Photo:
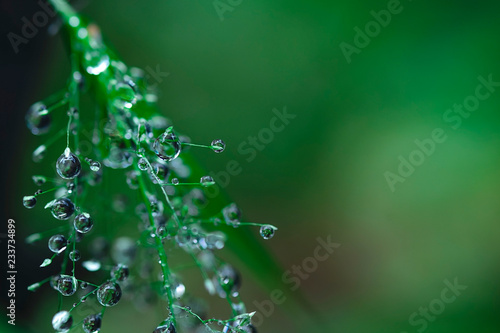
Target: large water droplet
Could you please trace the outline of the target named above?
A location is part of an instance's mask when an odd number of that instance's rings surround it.
[[[265,226],[261,226],[260,230],[260,234],[265,240],[270,239],[274,236],[276,228],[272,226],[268,225],[263,225]]]
[[[24,196],[23,199],[23,205],[27,208],[31,209],[34,208],[37,202],[37,200],[35,196]]]
[[[82,324],[82,327],[85,333],[96,333],[100,331],[102,320],[101,314],[92,314],[94,315],[90,315],[85,318]]]
[[[75,277],[67,275],[61,275],[57,282],[57,290],[64,296],[70,296],[74,294],[78,288],[78,283]]]
[[[66,249],[67,245],[67,239],[62,235],[54,235],[49,239],[48,244],[48,246],[51,251],[55,253],[60,253],[64,251]]]
[[[56,168],[58,174],[64,179],[72,179],[79,175],[81,169],[81,165],[80,161],[76,155],[71,152],[69,148],[66,148],[64,152],[57,161]]]
[[[48,204],[45,208],[46,208],[50,207],[52,215],[57,219],[62,220],[67,220],[74,212],[75,211],[75,207],[73,203],[70,199],[66,198],[61,198],[55,200]]]
[[[153,333],[175,333],[177,332],[174,325],[173,326],[173,321],[170,317],[166,319],[156,327]]]
[[[226,146],[223,140],[219,139],[218,139],[211,141],[211,146],[212,150],[216,153],[221,153],[225,150],[225,146]]]
[[[75,230],[76,230],[81,233],[85,233],[89,232],[92,228],[94,223],[92,218],[91,217],[89,213],[84,212],[77,215],[74,220],[74,224]]]
[[[58,332],[68,332],[70,329],[73,323],[73,319],[69,312],[67,311],[60,311],[53,316],[52,323],[53,328]]]
[[[166,161],[171,161],[178,157],[181,151],[181,145],[177,137],[173,131],[173,127],[171,126],[165,130],[165,132],[158,137],[153,144],[153,149],[158,157]]]
[[[109,281],[100,286],[97,292],[97,299],[101,305],[109,307],[116,305],[119,301],[121,299],[122,293],[120,286],[116,283]]]
[[[38,135],[46,133],[49,131],[51,123],[51,118],[48,110],[46,106],[39,102],[32,105],[26,114],[26,118],[27,126],[33,134]]]

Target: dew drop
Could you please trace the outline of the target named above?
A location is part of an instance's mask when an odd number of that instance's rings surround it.
[[[55,200],[47,205],[45,208],[50,207],[52,215],[57,219],[62,220],[67,220],[74,213],[75,209],[75,207],[73,203],[70,199],[66,198],[61,198]]]
[[[111,271],[111,276],[112,278],[117,280],[118,281],[123,281],[127,279],[129,275],[129,270],[128,266],[122,264],[118,264],[113,267]]]
[[[86,269],[91,272],[98,271],[101,267],[101,262],[100,262],[96,260],[89,260],[82,262],[82,266]]]
[[[58,332],[67,332],[70,330],[73,323],[73,319],[69,312],[67,311],[60,311],[53,316],[52,321],[52,325],[54,329]]]
[[[229,225],[231,225],[235,227],[239,225],[240,220],[241,216],[241,212],[235,203],[231,203],[231,204],[227,206],[222,210],[225,222]]]
[[[64,251],[66,249],[67,245],[67,239],[62,235],[54,235],[49,239],[48,244],[49,250],[55,253],[60,253]]]
[[[217,276],[214,276],[214,283],[217,289],[218,293],[221,298],[225,298],[227,294],[228,295],[232,295],[238,292],[241,286],[241,279],[239,274],[230,264],[225,264],[219,268],[217,272]]]
[[[49,131],[51,123],[51,118],[48,110],[46,106],[42,103],[39,102],[32,105],[29,109],[26,115],[26,120],[28,129],[35,135],[39,135],[47,133]]]
[[[81,165],[80,161],[76,155],[71,152],[69,148],[66,148],[63,154],[58,158],[56,166],[57,173],[64,179],[72,179],[79,175],[81,169]]]
[[[119,301],[121,299],[122,293],[120,286],[116,283],[109,281],[99,286],[97,293],[97,299],[102,306],[110,307],[116,305]]]
[[[105,52],[105,50],[94,49],[89,51],[85,52],[84,57],[84,61],[86,68],[87,72],[92,75],[98,75],[103,72],[109,67],[110,61],[109,56]]]
[[[100,331],[101,327],[102,319],[101,314],[92,314],[94,315],[90,315],[85,318],[82,324],[82,327],[85,333],[95,333]]]
[[[116,83],[113,88],[110,98],[114,100],[114,106],[120,109],[130,109],[137,101],[136,93],[134,89],[134,85],[132,81],[128,82],[130,83],[120,82]]]
[[[144,171],[148,169],[148,163],[146,159],[147,158],[141,157],[138,161],[138,168],[143,171]]]
[[[33,161],[37,163],[42,161],[45,155],[46,151],[46,147],[45,145],[41,145],[35,149],[32,154],[32,157]]]
[[[39,175],[33,175],[32,178],[33,181],[36,186],[41,186],[45,184],[46,182],[46,177]]]
[[[67,275],[61,275],[57,282],[57,290],[64,296],[69,296],[73,295],[76,291],[78,287],[78,283],[75,277]]]
[[[84,212],[77,215],[74,220],[74,226],[75,230],[81,233],[85,233],[89,232],[92,228],[94,223],[92,218],[91,218],[90,214]]]
[[[265,240],[270,239],[274,236],[276,228],[272,226],[268,225],[262,225],[260,229],[260,234]]]
[[[98,161],[93,160],[89,158],[86,158],[85,161],[89,164],[90,170],[94,172],[98,172],[101,168],[101,163]]]
[[[37,200],[35,196],[24,196],[23,199],[23,204],[26,208],[30,209],[34,208],[37,202]]]
[[[205,176],[201,177],[200,182],[201,185],[205,187],[209,187],[210,186],[215,185],[215,183],[212,177],[207,175],[208,176]]]
[[[81,256],[80,252],[78,250],[74,250],[69,253],[69,257],[71,261],[75,262],[79,260],[80,260]]]
[[[211,141],[211,146],[212,150],[216,153],[221,153],[225,150],[225,146],[226,146],[223,140],[219,139],[218,139]]]
[[[174,185],[178,185],[179,183],[179,179],[177,178],[173,178],[171,181],[172,184]]]
[[[134,190],[139,188],[139,182],[138,178],[140,174],[139,173],[138,171],[134,170],[133,170],[126,173],[126,181],[129,188]]]
[[[178,138],[173,131],[173,127],[171,126],[165,130],[165,132],[158,137],[153,144],[153,149],[158,157],[166,161],[171,161],[177,158],[181,151],[181,145]]]

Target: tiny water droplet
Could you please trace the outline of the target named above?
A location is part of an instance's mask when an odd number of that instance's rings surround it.
[[[220,139],[216,139],[211,142],[211,146],[212,150],[216,153],[221,153],[225,150],[225,146],[226,146],[224,141]]]
[[[122,293],[120,286],[118,284],[111,281],[109,281],[99,286],[97,293],[97,299],[102,306],[110,307],[116,305],[119,301],[121,299]]]
[[[35,149],[32,154],[32,157],[33,161],[37,163],[42,161],[45,155],[46,150],[46,146],[45,145],[41,145]]]
[[[129,274],[129,269],[127,265],[119,264],[113,267],[111,271],[111,276],[112,278],[117,280],[118,281],[124,281],[128,278]]]
[[[172,184],[174,185],[178,185],[179,183],[179,179],[177,178],[173,178],[171,181]]]
[[[270,239],[274,236],[275,232],[275,227],[268,225],[262,225],[260,229],[260,234],[265,240]]]
[[[73,323],[73,319],[69,312],[67,311],[60,311],[53,316],[52,321],[52,325],[54,329],[58,332],[67,332],[70,330]]]
[[[30,209],[34,208],[37,202],[37,200],[35,196],[24,196],[23,199],[23,204],[26,208]]]
[[[26,115],[26,120],[28,129],[35,135],[39,135],[47,133],[50,129],[51,122],[51,118],[48,110],[46,106],[41,102],[37,102],[30,107]]]
[[[215,183],[212,177],[207,175],[208,176],[205,176],[201,177],[200,182],[201,185],[205,187],[208,187],[214,185]]]
[[[85,233],[89,232],[92,228],[94,223],[89,213],[83,212],[76,216],[74,220],[74,224],[75,230],[81,233]]]
[[[153,144],[153,149],[158,157],[166,161],[171,161],[177,158],[181,151],[181,145],[178,139],[173,130],[172,125],[165,130],[165,132],[158,137]]]
[[[71,152],[69,148],[66,148],[64,152],[57,161],[56,168],[58,175],[64,179],[72,179],[79,175],[81,169],[81,165],[80,161],[76,155]]]
[[[32,178],[33,181],[36,186],[41,186],[45,184],[46,182],[46,177],[39,175],[33,175]]]
[[[71,261],[75,262],[79,260],[80,260],[81,256],[80,252],[78,250],[74,250],[69,253],[69,257]]]
[[[89,158],[86,158],[85,161],[89,164],[90,170],[94,172],[98,172],[99,171],[101,167],[101,163],[98,161],[93,160]]]
[[[228,295],[232,295],[238,292],[241,286],[241,280],[240,275],[235,268],[228,264],[225,264],[217,270],[217,274],[214,278],[214,283],[216,287],[218,293],[221,298],[225,298]]]
[[[229,225],[231,225],[235,227],[239,225],[241,216],[241,212],[235,203],[232,203],[224,208],[223,209],[223,214],[225,222]]]
[[[51,264],[52,262],[53,261],[49,258],[48,258],[44,259],[44,260],[40,266],[41,267],[45,267]]]
[[[141,157],[138,161],[138,168],[143,171],[144,171],[148,169],[148,163],[146,159],[147,158]]]
[[[67,245],[67,239],[62,235],[54,235],[49,239],[48,244],[49,250],[55,253],[60,253],[64,251],[66,249]]]

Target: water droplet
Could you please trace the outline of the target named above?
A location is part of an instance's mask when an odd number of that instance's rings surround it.
[[[231,225],[235,227],[239,225],[240,220],[241,216],[241,212],[235,203],[231,203],[231,204],[227,206],[222,210],[225,222],[229,225]]]
[[[175,333],[177,332],[173,323],[172,319],[170,317],[166,319],[156,327],[153,333]]]
[[[173,297],[178,299],[182,297],[184,294],[186,289],[183,283],[177,280],[178,279],[174,276],[170,278],[173,279],[173,280],[171,288],[173,295]]]
[[[44,207],[46,208],[50,207],[52,215],[57,219],[62,220],[67,220],[74,213],[75,209],[75,207],[73,203],[70,199],[66,198],[62,198],[54,200],[47,205]]]
[[[64,152],[57,161],[56,168],[58,174],[64,179],[72,179],[79,175],[81,169],[81,165],[80,161],[76,155],[72,153],[69,148],[66,148]]]
[[[171,183],[174,185],[178,185],[179,183],[179,179],[177,178],[172,178]]]
[[[171,126],[165,130],[165,132],[158,137],[153,144],[153,149],[158,157],[166,161],[171,161],[177,158],[181,151],[181,145],[178,138],[173,131],[173,127]]]
[[[205,187],[208,187],[214,185],[215,183],[212,177],[207,175],[208,176],[205,176],[201,177],[200,182],[201,185]]]
[[[109,56],[105,52],[105,50],[95,49],[85,52],[84,57],[84,61],[86,68],[87,72],[92,75],[98,75],[103,72],[109,67],[110,61]]]
[[[123,281],[127,279],[129,275],[129,270],[128,266],[122,264],[118,264],[113,267],[111,271],[111,277],[119,281]]]
[[[67,245],[67,239],[62,235],[54,235],[49,239],[48,244],[48,246],[51,251],[55,253],[60,253],[64,251],[66,249]]]
[[[132,81],[126,83],[124,82],[119,82],[114,85],[112,92],[108,97],[114,100],[113,105],[119,109],[130,109],[137,101],[136,93],[134,87],[134,85]]]
[[[139,188],[139,182],[138,178],[140,174],[139,173],[138,171],[134,170],[133,170],[126,173],[126,182],[130,189],[134,189],[134,190]]]
[[[239,274],[230,264],[225,264],[219,268],[216,276],[214,276],[215,281],[214,282],[218,293],[221,298],[225,298],[227,294],[228,295],[232,295],[238,292],[241,286],[241,279]]]
[[[92,228],[94,223],[92,218],[91,218],[90,214],[84,212],[77,215],[74,220],[74,226],[75,230],[81,233],[85,233],[89,232]]]
[[[101,167],[101,163],[98,161],[93,160],[89,158],[86,158],[85,161],[89,164],[90,170],[94,172],[98,172],[99,171]]]
[[[270,239],[274,236],[276,228],[270,225],[262,225],[260,229],[260,234],[265,240]]]
[[[82,262],[82,266],[89,271],[94,272],[94,271],[98,271],[101,267],[101,262],[100,262],[96,260],[90,260]]]
[[[42,103],[39,102],[32,105],[29,109],[26,115],[26,120],[28,129],[35,135],[38,135],[46,133],[49,131],[51,123],[51,118],[48,110],[46,106]]]
[[[206,235],[205,240],[208,249],[221,249],[224,247],[225,239],[225,234],[221,232],[214,232]]]
[[[32,154],[32,157],[33,161],[37,163],[42,161],[45,155],[46,150],[46,146],[45,145],[41,145],[35,149]]]
[[[122,293],[120,286],[116,283],[109,281],[99,286],[97,293],[97,299],[101,305],[109,307],[116,305],[119,301],[121,299]]]
[[[161,181],[163,181],[168,178],[169,172],[170,171],[168,167],[161,163],[155,162],[152,164],[152,168],[154,173],[160,180]],[[150,173],[150,178],[153,183],[156,184],[157,182],[156,178]]]
[[[33,181],[36,186],[41,186],[45,184],[46,182],[46,177],[39,175],[36,175],[32,176],[32,178]]]
[[[111,168],[116,169],[121,169],[126,168],[133,164],[133,157],[131,153],[125,149],[126,145],[125,141],[115,142],[111,143],[111,146],[109,150],[109,155],[103,161],[104,165]]]
[[[78,250],[74,250],[69,253],[69,257],[71,261],[75,262],[79,260],[80,260],[81,256],[80,252]]]
[[[76,291],[78,287],[78,283],[75,277],[67,275],[61,275],[57,282],[57,290],[64,296],[69,296],[73,295]]]
[[[70,329],[73,323],[73,319],[69,312],[67,311],[60,311],[53,316],[52,321],[52,325],[54,329],[58,332],[68,332]]]
[[[148,169],[148,163],[146,159],[147,158],[141,157],[138,161],[138,168],[143,171],[144,171]]]
[[[111,252],[112,257],[115,262],[122,263],[127,265],[131,263],[135,257],[137,251],[137,247],[136,242],[132,239],[128,237],[121,237],[116,239],[113,245]]]
[[[102,320],[101,314],[94,314],[86,317],[83,322],[82,327],[85,333],[95,333],[100,331]]]
[[[23,199],[23,204],[26,208],[30,209],[34,208],[37,202],[37,200],[35,196],[24,196]]]
[[[225,146],[226,146],[223,140],[219,139],[218,139],[211,141],[211,146],[212,150],[216,153],[221,153],[225,150]]]

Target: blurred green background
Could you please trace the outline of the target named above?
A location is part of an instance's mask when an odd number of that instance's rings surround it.
[[[401,1],[402,10],[347,62],[339,45],[343,42],[354,45],[355,27],[362,29],[375,18],[369,12],[387,9],[389,1],[242,1],[220,17],[211,1],[81,1],[82,12],[99,24],[108,42],[113,45],[127,64],[170,73],[158,85],[160,92],[159,106],[181,132],[188,134],[194,142],[204,143],[222,137],[229,148],[221,156],[203,151],[192,151],[208,170],[216,173],[225,169],[229,160],[239,161],[243,172],[231,178],[226,190],[250,221],[275,224],[280,230],[271,241],[257,241],[277,257],[284,271],[312,256],[319,236],[342,245],[303,282],[298,291],[313,305],[309,306],[326,324],[322,330],[298,328],[284,310],[279,309],[259,327],[259,332],[499,332],[500,297],[499,206],[500,87],[454,130],[442,117],[447,110],[475,93],[479,75],[500,82],[498,1]],[[13,77],[18,91],[8,113],[23,114],[30,104],[61,88],[69,72],[66,52],[59,37],[47,37],[45,29],[2,66],[5,71],[13,64],[31,69],[23,82]],[[21,197],[35,189],[30,180],[35,165],[30,160],[31,151],[42,142],[26,130],[21,114],[11,126],[3,145],[13,145],[4,174],[4,211],[19,222],[18,239],[40,229],[32,227],[40,217],[22,207]],[[47,332],[55,297],[48,291],[19,296],[18,331]],[[435,128],[442,128],[447,137],[403,183],[397,183],[393,192],[384,177],[385,172],[398,173],[399,155],[406,159],[418,148],[413,141],[428,139]],[[284,109],[296,116],[250,163],[237,147],[269,125],[274,109]],[[456,279],[468,289],[425,324],[410,323],[409,316],[439,299],[448,282]],[[103,332],[142,332],[150,314],[134,314],[125,304],[120,312],[109,309],[106,314],[116,323],[103,326]],[[31,284],[42,255],[27,247],[22,254],[19,281]],[[249,277],[241,294],[252,311],[252,302],[266,299],[270,295]],[[19,32],[23,11],[17,11],[11,30]],[[9,55],[13,50],[9,47],[1,52]],[[131,323],[125,317],[137,319]]]

